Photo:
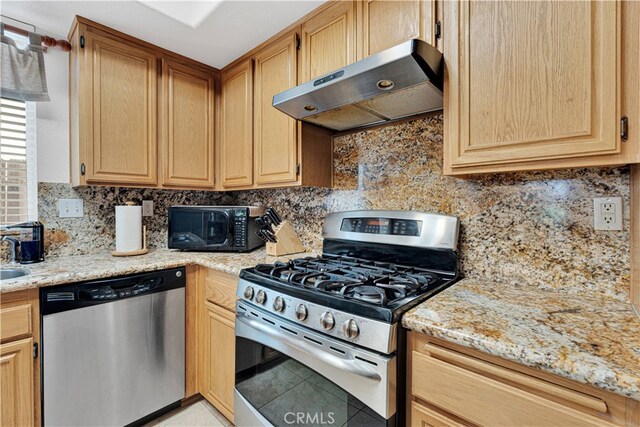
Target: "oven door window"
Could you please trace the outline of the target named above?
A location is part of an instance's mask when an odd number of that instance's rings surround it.
[[[387,421],[350,394],[310,368],[290,357],[268,347],[244,338],[236,337],[236,389],[253,407],[258,412],[275,426],[280,427],[320,425],[325,426],[389,426],[394,424],[392,420]]]

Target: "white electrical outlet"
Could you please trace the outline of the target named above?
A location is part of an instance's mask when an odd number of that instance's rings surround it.
[[[606,197],[602,198],[594,198],[594,230],[610,230],[617,231],[622,230],[622,220],[623,216],[622,207],[622,197]]]
[[[154,215],[153,210],[153,201],[149,200],[143,200],[142,203],[142,216],[152,216]]]
[[[58,213],[60,218],[80,218],[84,216],[83,207],[83,199],[58,199]]]

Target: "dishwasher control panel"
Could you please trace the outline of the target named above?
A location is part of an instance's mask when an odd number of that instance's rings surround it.
[[[146,279],[139,283],[132,286],[125,286],[121,288],[115,288],[109,285],[78,290],[78,301],[95,301],[108,300],[133,296],[148,292],[162,286],[164,283],[164,278],[160,275],[159,277]]]
[[[146,273],[77,283],[52,287],[42,288],[40,292],[41,308],[42,314],[50,314],[84,306],[94,305],[137,296],[166,291],[185,286],[185,267],[157,271]]]

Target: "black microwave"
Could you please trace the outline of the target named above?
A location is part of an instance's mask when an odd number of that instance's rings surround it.
[[[265,207],[247,206],[171,206],[168,211],[168,248],[173,249],[178,249],[186,251],[224,251],[237,252],[250,251],[265,244],[256,234],[257,228],[255,218],[263,214]]]

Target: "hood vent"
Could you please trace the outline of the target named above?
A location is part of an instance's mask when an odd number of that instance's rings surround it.
[[[442,82],[442,55],[436,48],[418,39],[413,39],[376,54],[319,78],[278,94],[273,97],[273,106],[294,118],[337,131],[342,131],[369,125],[374,125],[431,111],[440,110],[443,105]]]

